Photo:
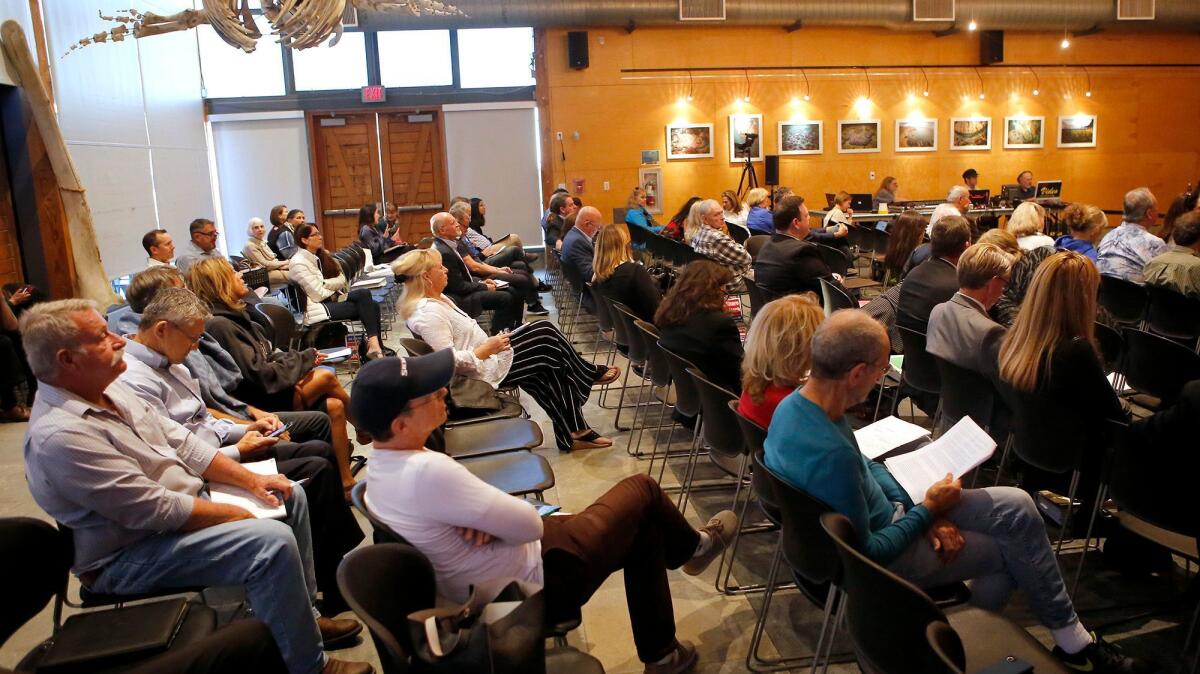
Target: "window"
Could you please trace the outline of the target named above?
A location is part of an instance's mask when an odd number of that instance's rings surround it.
[[[453,82],[449,30],[415,30],[411,31],[382,31],[377,34],[379,50],[381,82],[385,87],[451,86]]]
[[[201,69],[206,98],[244,97],[251,96],[277,96],[285,94],[281,48],[276,42],[269,25],[262,16],[256,16],[255,21],[261,35],[254,52],[246,53],[222,40],[210,25],[197,26]]]
[[[532,73],[533,33],[532,28],[500,28],[496,29],[467,29],[458,31],[460,82],[462,88],[532,86],[536,83]]]
[[[295,87],[297,91],[336,90],[357,89],[368,84],[367,77],[364,34],[360,32],[344,32],[337,45],[330,47],[327,42],[319,46],[301,50],[292,50],[294,69]]]

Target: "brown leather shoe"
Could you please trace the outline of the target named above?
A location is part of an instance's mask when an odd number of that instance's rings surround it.
[[[322,674],[374,674],[374,667],[368,663],[360,662],[345,661],[333,659],[328,659],[322,671]]]
[[[322,616],[318,618],[317,622],[323,642],[323,648],[327,650],[337,648],[342,646],[351,645],[357,636],[362,630],[362,625],[357,620],[349,619],[335,619]]]
[[[646,663],[644,670],[645,674],[679,674],[690,671],[695,665],[698,658],[694,645],[688,641],[678,641],[675,648],[667,662],[662,664]]]

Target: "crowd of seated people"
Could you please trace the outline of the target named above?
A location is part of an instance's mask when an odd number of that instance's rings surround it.
[[[523,255],[517,260],[516,255],[523,253],[520,248],[511,247],[499,254],[508,260],[506,265],[498,266],[491,262],[484,261],[482,253],[471,241],[469,234],[473,232],[469,225],[470,217],[470,204],[464,199],[452,205],[448,212],[456,221],[458,230],[456,244],[457,251],[470,273],[477,278],[503,281],[519,295],[526,307],[526,314],[534,316],[546,316],[549,312],[541,303],[539,291],[546,288],[534,276]],[[564,238],[569,233],[577,213],[572,213],[564,224],[563,233]]]
[[[624,223],[603,226],[594,238],[594,256],[590,264],[594,274],[593,290],[600,293],[610,300],[618,302],[628,307],[636,317],[647,322],[653,322],[655,314],[662,300],[661,290],[644,266],[634,261],[630,237],[627,227]]]
[[[267,232],[265,224],[260,218],[255,217],[250,219],[247,232],[249,238],[242,251],[243,257],[255,267],[267,269],[270,283],[274,285],[287,283],[288,279],[289,260],[278,258],[267,242],[266,237]]]

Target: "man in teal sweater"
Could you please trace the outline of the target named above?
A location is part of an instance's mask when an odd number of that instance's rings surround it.
[[[922,502],[915,505],[883,465],[862,457],[844,412],[864,399],[888,369],[889,343],[885,327],[860,310],[837,311],[817,329],[812,341],[812,369],[808,382],[781,402],[772,418],[765,447],[765,464],[790,484],[814,496],[850,519],[858,533],[861,550],[875,561],[924,588],[972,579],[972,603],[998,611],[1014,587],[1025,591],[1031,611],[1050,630],[1057,645],[1053,651],[1069,669],[1101,673],[1146,671],[1145,667],[1083,628],[1069,598],[1041,519],[1031,497],[1019,489],[1003,487],[963,490],[951,474],[929,487]]]

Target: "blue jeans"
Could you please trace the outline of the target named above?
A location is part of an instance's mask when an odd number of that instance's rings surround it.
[[[1078,621],[1040,515],[1031,497],[1023,490],[1007,487],[963,490],[960,503],[944,517],[961,530],[965,543],[954,562],[945,565],[924,535],[888,566],[890,570],[918,585],[927,588],[971,579],[972,605],[998,611],[1004,606],[1012,589],[1019,588],[1025,592],[1031,610],[1041,624],[1051,629],[1066,627]]]
[[[104,594],[134,594],[191,586],[244,585],[248,600],[255,613],[271,630],[291,674],[311,674],[324,668],[325,658],[313,606],[317,591],[313,562],[307,502],[303,489],[293,483],[292,497],[286,502],[288,517],[283,521],[252,519],[222,524],[186,533],[166,533],[152,536],[129,547],[105,567],[90,589]]]

